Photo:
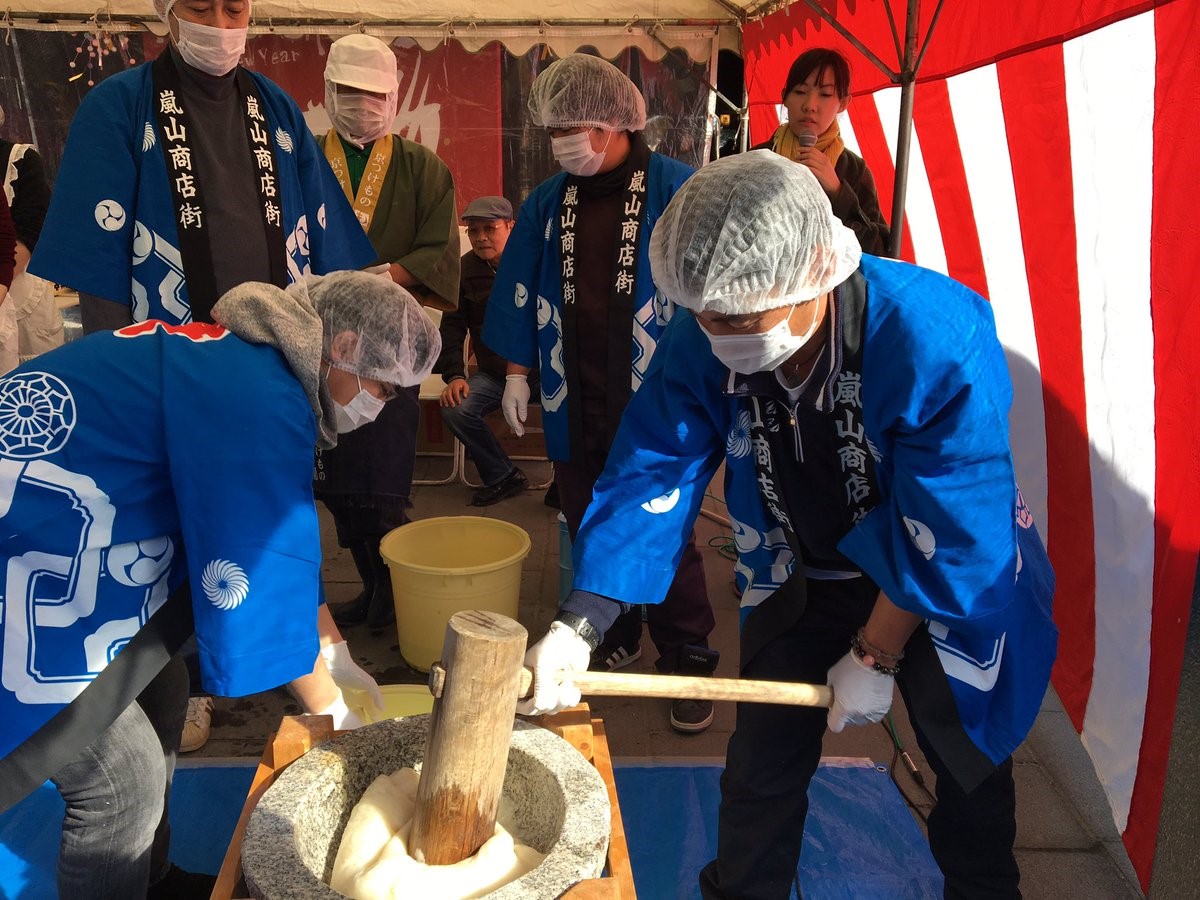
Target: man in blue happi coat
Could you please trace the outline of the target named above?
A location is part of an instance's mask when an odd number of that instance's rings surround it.
[[[84,331],[110,329],[151,318],[176,324],[211,321],[211,307],[224,292],[248,280],[285,286],[305,275],[365,267],[376,257],[294,102],[277,85],[237,64],[245,52],[250,0],[155,0],[155,9],[170,29],[171,45],[153,62],[105,79],[85,97],[73,120],[45,224],[28,270],[79,292]]]
[[[338,729],[362,724],[341,695],[343,684],[380,695],[374,680],[356,665],[321,599],[321,546],[312,485],[312,449],[329,446],[397,390],[426,378],[441,346],[436,329],[405,289],[373,274],[344,272],[287,288],[248,282],[225,295],[212,310],[218,324],[175,325],[153,320],[86,337],[30,361],[0,380],[0,562],[6,587],[0,609],[0,805],[4,810],[50,778],[67,802],[56,877],[62,898],[127,898],[207,896],[211,886],[169,865],[167,802],[187,704],[188,674],[177,650],[194,631],[205,689],[234,697],[288,684],[306,712],[331,715]]]
[[[1011,754],[1030,729],[1046,688],[1057,642],[1050,612],[1054,573],[1016,484],[1007,434],[1011,385],[988,303],[960,284],[925,269],[864,255],[808,169],[762,150],[706,166],[682,187],[659,220],[650,245],[654,277],[664,295],[692,312],[672,319],[642,386],[627,410],[576,542],[574,588],[549,632],[526,656],[538,676],[535,697],[522,711],[550,711],[579,700],[578,689],[556,685],[550,671],[586,667],[589,651],[627,603],[662,597],[711,476],[725,462],[725,494],[739,554],[736,570],[742,593],[741,674],[752,679],[829,683],[834,695],[832,710],[740,704],[723,777],[717,857],[700,875],[706,898],[785,898],[791,894],[807,811],[807,786],[819,761],[823,731],[882,720],[899,686],[922,749],[937,777],[937,803],[928,819],[931,848],[944,873],[947,898],[1019,898]]]
[[[483,341],[509,363],[501,407],[510,426],[521,435],[529,397],[528,372],[539,368],[545,439],[568,528],[575,535],[628,400],[639,388],[673,309],[659,299],[650,270],[648,249],[651,232],[665,205],[693,170],[649,149],[641,133],[646,123],[645,101],[633,82],[610,62],[584,54],[573,54],[551,64],[533,82],[528,103],[532,122],[548,130],[555,157],[565,171],[540,184],[522,205],[494,283],[484,323]],[[690,539],[664,602],[648,608],[649,633],[659,653],[659,671],[712,674],[717,656],[706,645],[714,624],[701,557]],[[640,658],[641,609],[632,609],[616,623],[592,660],[597,668],[620,668]],[[679,732],[697,733],[711,725],[713,713],[710,702],[682,699],[671,704],[670,723]]]

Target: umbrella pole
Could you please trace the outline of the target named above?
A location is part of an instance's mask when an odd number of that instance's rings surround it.
[[[905,27],[904,56],[901,69],[901,99],[897,137],[889,255],[894,258],[899,258],[902,241],[908,174],[915,89],[920,0],[908,0]]]

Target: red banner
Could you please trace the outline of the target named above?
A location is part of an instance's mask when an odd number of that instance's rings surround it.
[[[454,180],[459,212],[476,196],[502,194],[500,47],[494,43],[478,53],[469,53],[454,41],[427,52],[410,40],[398,39],[391,44],[398,60],[399,96],[394,131],[434,151],[448,165]],[[330,126],[324,107],[324,69],[330,38],[318,35],[295,38],[267,35],[251,38],[244,64],[272,79],[298,102],[312,131],[323,134]]]

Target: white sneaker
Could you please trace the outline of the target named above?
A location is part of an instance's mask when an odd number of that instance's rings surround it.
[[[209,739],[211,724],[211,716],[213,705],[213,700],[211,696],[189,697],[185,722],[182,734],[180,748],[181,753],[194,751],[202,747]]]

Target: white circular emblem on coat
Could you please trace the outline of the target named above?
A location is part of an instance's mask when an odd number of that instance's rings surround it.
[[[748,411],[741,410],[726,440],[726,451],[727,455],[737,458],[747,457],[751,451],[751,418]]]
[[[48,373],[33,371],[15,374],[0,380],[0,455],[14,459],[26,460],[42,457],[57,452],[65,445],[77,420],[75,404],[69,388],[63,381]]]
[[[524,284],[517,282],[515,289],[514,301],[517,308],[523,308],[528,300],[528,289]]]
[[[217,609],[232,610],[239,606],[248,594],[248,579],[243,570],[234,563],[223,560],[213,560],[205,567],[202,577],[202,588],[207,598]]]
[[[677,488],[670,492],[646,502],[641,505],[644,510],[653,514],[663,514],[672,510],[678,503],[680,496],[680,490]]]
[[[928,561],[936,553],[936,539],[928,527],[920,521],[906,517],[902,517],[914,545]]]
[[[106,231],[115,232],[122,228],[126,219],[126,212],[120,203],[112,199],[101,200],[96,206],[94,213],[97,224]]]

